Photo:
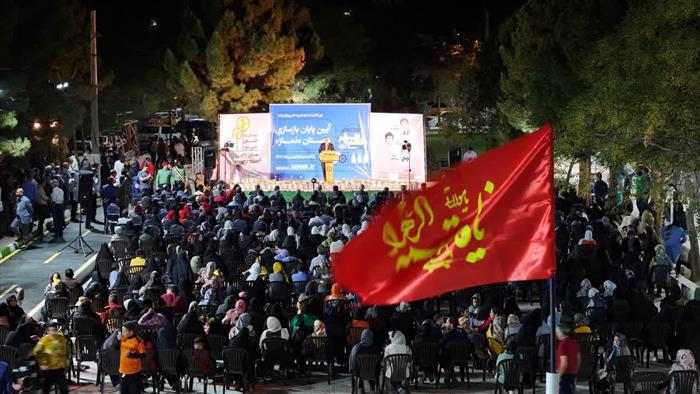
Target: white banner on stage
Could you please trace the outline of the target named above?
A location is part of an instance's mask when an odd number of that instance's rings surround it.
[[[373,179],[381,179],[397,181],[408,180],[410,167],[411,183],[424,182],[426,178],[425,138],[423,118],[422,114],[380,113],[371,112],[370,117],[371,172]],[[411,147],[410,153],[402,147],[406,141],[410,143]]]
[[[253,114],[219,114],[219,145],[220,149],[217,170],[219,178],[228,182],[235,182],[251,178],[270,179],[270,139],[272,123],[270,113],[255,113]]]

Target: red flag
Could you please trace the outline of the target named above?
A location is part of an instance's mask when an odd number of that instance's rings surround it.
[[[443,173],[437,183],[423,192],[413,192],[408,199],[382,211],[375,223],[348,244],[339,255],[334,257],[332,267],[335,280],[345,289],[359,295],[364,304],[389,304],[426,298],[462,288],[498,282],[543,279],[551,277],[555,269],[555,262],[552,127],[546,124],[540,130],[487,152],[472,161],[463,163]]]

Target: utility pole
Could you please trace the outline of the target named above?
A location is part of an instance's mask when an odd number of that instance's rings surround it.
[[[90,115],[91,121],[90,133],[92,145],[94,149],[98,149],[100,136],[99,125],[98,96],[99,90],[98,85],[97,62],[97,40],[96,17],[96,10],[92,9],[90,12],[91,25],[90,44],[90,66],[91,86],[92,94]]]

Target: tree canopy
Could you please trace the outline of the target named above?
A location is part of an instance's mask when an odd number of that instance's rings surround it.
[[[263,108],[267,103],[290,101],[295,79],[306,63],[321,58],[323,50],[312,24],[308,10],[292,0],[269,1],[261,0],[246,0],[235,2],[225,0],[192,2],[182,15],[182,28],[175,47],[165,51],[163,65],[168,75],[167,86],[174,93],[187,96],[189,100],[188,107],[197,109],[206,117],[214,119],[218,112],[245,112]]]

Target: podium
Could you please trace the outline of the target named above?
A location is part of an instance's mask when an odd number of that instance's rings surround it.
[[[324,167],[324,177],[326,183],[333,183],[333,164],[339,160],[340,154],[336,151],[332,151],[328,150],[320,153],[320,160]]]

